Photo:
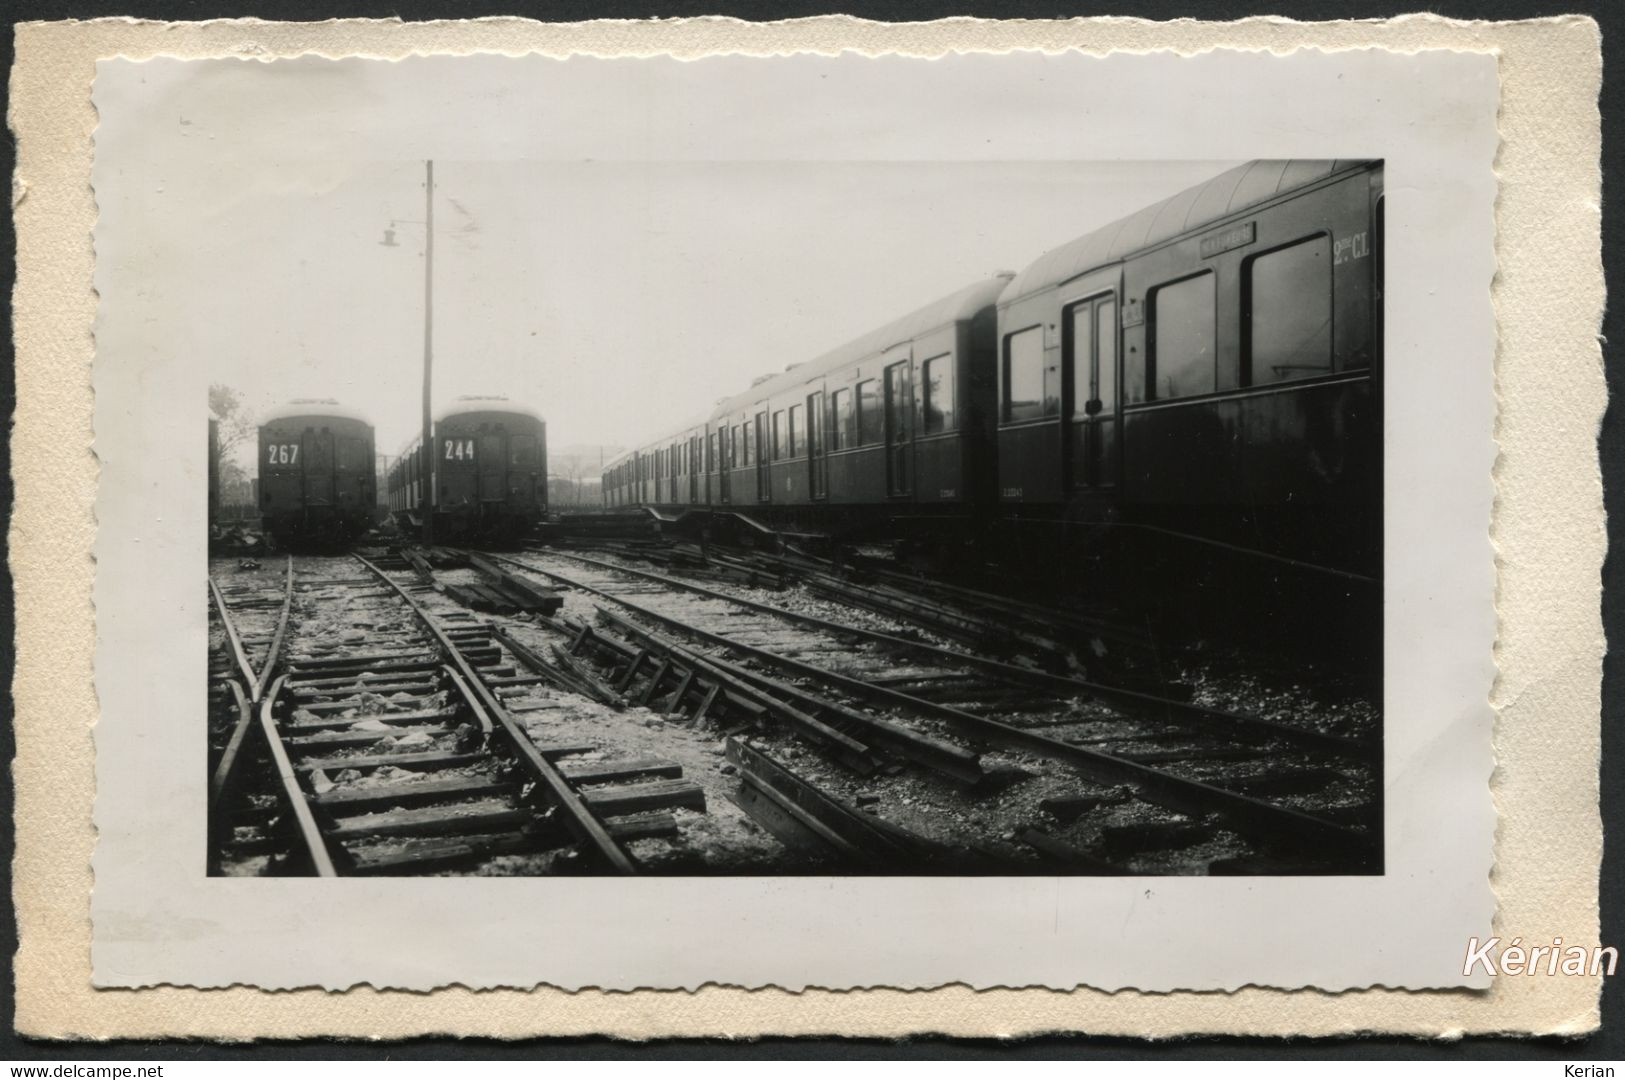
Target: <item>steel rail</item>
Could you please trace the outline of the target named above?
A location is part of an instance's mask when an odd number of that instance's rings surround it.
[[[1280,723],[1030,669],[923,642],[917,642],[886,633],[835,622],[738,597],[664,575],[563,552],[549,553],[594,567],[641,578],[755,610],[830,633],[850,636],[976,668],[1010,683],[1034,685],[1075,695],[1086,694],[1104,701],[1147,711],[1152,718],[1212,734],[1215,726],[1222,726],[1239,735],[1256,739],[1275,738],[1307,748],[1359,760],[1370,759],[1376,750],[1363,742]],[[576,585],[580,584],[544,569],[507,556],[490,556]]]
[[[286,576],[283,605],[273,637],[257,678],[253,686],[253,700],[258,701],[262,697],[280,658],[280,653],[285,640],[294,589],[294,573],[291,554],[286,560]]]
[[[233,617],[213,576],[209,575],[208,584],[222,622],[226,630],[233,655],[249,689],[251,702],[258,703],[262,698],[276,666],[285,637],[291,606],[294,579],[291,554],[287,558],[283,602],[277,626],[265,658],[257,673],[250,661]]]
[[[437,640],[447,660],[456,667],[489,715],[501,729],[527,770],[547,793],[549,800],[563,812],[567,826],[578,839],[588,843],[619,873],[637,874],[636,864],[591,812],[558,770],[544,756],[483,681],[442,628],[435,623],[421,605],[377,566],[358,554],[352,554],[356,560],[407,603],[419,621]]]
[[[231,651],[247,686],[254,687],[257,683],[257,675],[247,655],[234,620],[214,578],[211,574],[208,578],[208,586],[225,630]],[[253,700],[258,700],[257,694]]]
[[[558,573],[530,568],[571,586],[603,597],[648,618],[725,648],[753,656],[767,663],[840,686],[856,694],[875,697],[934,716],[993,741],[1029,747],[1073,765],[1098,781],[1130,784],[1145,799],[1181,813],[1218,813],[1235,828],[1270,844],[1288,841],[1293,845],[1371,858],[1374,853],[1372,838],[1352,828],[1136,762],[1066,742],[851,677],[737,642]]]
[[[213,577],[209,577],[209,587],[228,637],[237,664],[247,680],[246,685],[235,679],[229,681],[238,709],[238,717],[226,747],[211,779],[209,798],[210,811],[216,813],[219,801],[227,790],[253,724],[254,708],[263,698],[266,686],[278,660],[287,627],[293,590],[293,570],[291,556],[287,557],[283,605],[271,646],[257,675],[248,658],[235,622]]]
[[[300,836],[317,877],[336,877],[337,872],[325,839],[318,825],[286,751],[274,714],[274,709],[287,676],[278,676],[260,703],[260,723],[284,796],[293,812]]]
[[[218,811],[218,804],[229,783],[254,718],[253,704],[237,679],[230,679],[228,684],[235,700],[238,718],[211,779],[209,801],[211,815]]]
[[[457,689],[469,706],[480,725],[482,734],[489,736],[494,732],[494,726],[490,717],[463,678],[454,668],[448,664],[442,666],[442,670]]]
[[[787,568],[804,573],[815,573],[856,586],[864,585],[866,578],[898,590],[926,583],[942,596],[963,604],[984,606],[1002,614],[1017,616],[1030,624],[1060,627],[1075,633],[1097,635],[1131,644],[1143,645],[1138,629],[1129,623],[1117,622],[1103,616],[1091,616],[1031,601],[1019,600],[948,582],[933,581],[899,570],[873,565],[861,558],[838,564],[829,559],[814,555],[795,545],[788,545],[786,554],[770,557],[757,552],[757,557],[774,559]]]
[[[800,688],[714,657],[702,657],[601,606],[595,609],[624,632],[657,649],[665,651],[692,667],[702,666],[730,677],[737,682],[753,685],[810,709],[822,709],[863,730],[865,737],[897,754],[972,786],[987,779],[977,754],[963,748],[876,716],[870,716],[837,702],[811,694]],[[774,700],[764,695],[763,701]]]

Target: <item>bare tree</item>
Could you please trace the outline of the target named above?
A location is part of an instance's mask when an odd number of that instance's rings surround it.
[[[219,422],[218,429],[219,449],[222,461],[238,446],[254,434],[256,427],[252,413],[245,404],[239,391],[224,384],[211,384],[208,391],[210,409]]]
[[[255,435],[257,426],[251,410],[246,406],[239,391],[224,384],[211,384],[209,388],[209,408],[218,421],[217,427],[220,495],[222,503],[252,504],[250,477],[237,451]]]

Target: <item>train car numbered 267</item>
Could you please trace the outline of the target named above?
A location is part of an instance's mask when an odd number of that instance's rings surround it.
[[[525,535],[545,516],[547,505],[546,423],[536,412],[501,397],[464,397],[440,413],[434,423],[431,483],[423,484],[421,436],[408,442],[388,473],[388,505],[399,526],[407,530],[421,529],[426,499],[432,506],[435,539],[512,541]]]
[[[264,418],[258,429],[258,464],[260,508],[265,529],[281,546],[341,546],[356,540],[370,527],[376,500],[374,465],[374,429],[365,418],[329,399],[301,399],[275,409]]]

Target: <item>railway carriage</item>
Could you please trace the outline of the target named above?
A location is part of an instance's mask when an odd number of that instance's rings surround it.
[[[330,399],[301,399],[275,409],[265,417],[258,429],[259,502],[264,528],[282,547],[343,546],[361,537],[371,525],[376,493],[373,426],[362,416]]]
[[[1303,580],[1373,584],[1381,573],[1382,164],[1374,161],[1255,161],[1061,245],[1016,274],[973,285],[810,362],[792,365],[718,405],[706,422],[627,453],[605,473],[611,505],[734,513],[779,530],[808,529],[844,538],[924,536],[943,548],[969,542],[993,546],[1013,561],[1080,567],[1127,555],[1144,566],[1214,575],[1258,569],[1281,585]]]
[[[973,284],[807,363],[758,379],[750,390],[721,402],[704,423],[692,424],[610,463],[604,476],[611,504],[679,513],[696,508],[734,513],[774,529],[807,529],[859,538],[940,526],[948,518],[961,521],[991,501],[993,476],[988,452],[993,404],[994,301],[1009,277],[1003,276]]]
[[[1094,535],[1198,558],[1231,550],[1275,566],[1301,565],[1353,576],[1374,576],[1380,569],[1380,417],[1381,164],[1372,162],[1264,161],[1250,163],[1051,251],[1020,273],[999,300],[998,514],[1010,533],[1054,539],[1053,527],[1095,526]]]
[[[989,376],[994,345],[993,303],[1009,278],[1001,276],[967,286],[804,365],[797,365],[722,405],[712,422],[732,426],[748,460],[732,462],[732,504],[778,525],[794,520],[811,529],[854,537],[916,534],[925,529],[940,530],[946,518],[962,522],[989,503],[992,476],[987,467],[993,388]]]
[[[433,463],[425,483],[421,436],[408,441],[389,470],[387,482],[389,511],[403,530],[421,529],[425,512],[434,514],[434,533],[437,539],[511,541],[527,534],[544,518],[547,507],[546,423],[536,412],[502,397],[463,397],[436,416],[432,433]]]

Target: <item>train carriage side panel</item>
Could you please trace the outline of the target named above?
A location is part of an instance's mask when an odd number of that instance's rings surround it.
[[[831,474],[830,502],[839,505],[872,505],[886,502],[886,450],[883,439],[884,423],[881,356],[875,354],[830,375],[833,426],[837,435],[830,454]]]
[[[973,485],[966,470],[967,421],[962,404],[962,376],[977,360],[972,343],[972,322],[958,322],[915,341],[912,377],[913,394],[911,499],[916,504],[938,506],[971,500]]]
[[[816,375],[777,392],[768,402],[768,430],[767,448],[770,459],[770,498],[775,504],[787,506],[808,506],[825,501],[823,477],[815,479],[813,471],[822,455],[822,432],[824,404],[824,378]],[[820,439],[820,452],[814,455],[814,438]]]
[[[1156,523],[1312,562],[1375,573],[1380,561],[1380,426],[1371,381],[1374,341],[1370,179],[1363,172],[1289,198],[1230,226],[1238,246],[1203,259],[1202,244],[1214,245],[1210,235],[1195,236],[1130,261],[1128,293],[1144,304],[1145,320],[1134,340],[1143,342],[1127,375],[1132,400],[1125,407],[1125,501]],[[1193,336],[1188,320],[1168,316],[1169,295],[1184,288],[1194,268],[1212,279],[1212,313],[1194,335],[1209,338],[1215,354],[1207,373],[1193,372],[1165,344]]]
[[[1254,162],[1054,249],[1019,274],[1000,300],[999,495],[1003,516],[1060,522],[1124,520],[1259,552],[1370,570],[1379,562],[1381,429],[1370,377],[1375,354],[1373,190],[1380,193],[1380,161]]]
[[[1054,290],[1016,302],[1002,312],[995,367],[998,392],[995,421],[1000,501],[1013,505],[1053,505],[1062,502],[1061,474],[1062,429],[1061,344],[1059,314],[1050,310],[1055,303]]]

